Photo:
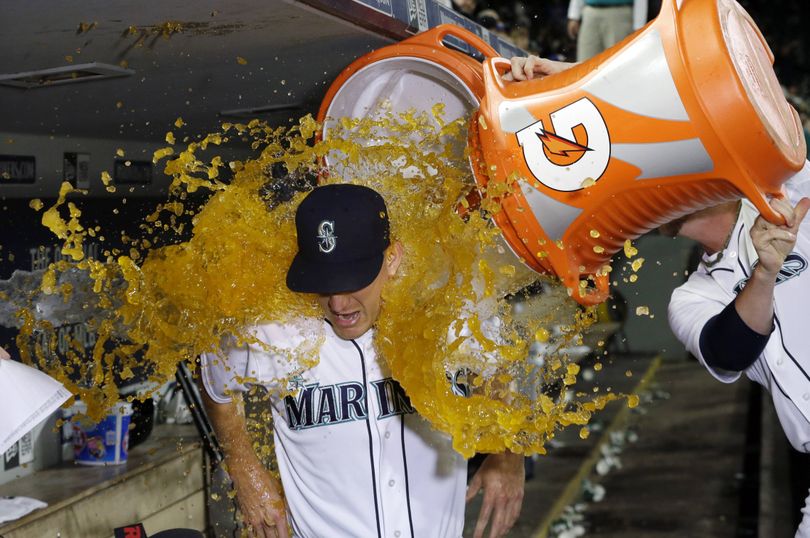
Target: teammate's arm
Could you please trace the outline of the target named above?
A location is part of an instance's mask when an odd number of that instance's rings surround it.
[[[710,366],[730,371],[742,371],[752,364],[763,350],[773,329],[773,304],[776,279],[786,257],[794,248],[800,225],[810,207],[810,199],[804,197],[794,208],[787,200],[775,199],[771,201],[771,206],[785,217],[786,225],[774,225],[759,216],[750,232],[759,260],[745,286],[734,300],[719,314],[708,321],[701,332],[700,339],[701,354]]]
[[[202,390],[204,404],[224,451],[227,471],[234,483],[241,512],[253,535],[259,538],[289,538],[287,515],[281,485],[265,468],[256,455],[251,443],[245,424],[244,412],[236,402],[216,403]]]
[[[794,208],[786,199],[772,199],[770,205],[785,217],[786,225],[775,225],[759,216],[755,222],[750,233],[755,248],[759,257],[759,262],[754,269],[750,279],[735,301],[736,310],[745,323],[753,330],[761,334],[769,334],[773,321],[773,294],[777,276],[787,256],[791,252],[795,245],[800,226],[810,207],[810,199],[802,198]]]

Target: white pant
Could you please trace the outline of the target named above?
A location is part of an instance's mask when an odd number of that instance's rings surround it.
[[[801,511],[802,511],[803,517],[801,522],[798,528],[796,533],[795,538],[810,538],[810,496],[809,494],[805,501],[805,504]]]
[[[592,57],[617,43],[633,32],[633,9],[630,5],[610,7],[595,7],[586,5],[583,9],[581,22],[577,42],[577,61],[584,61]]]

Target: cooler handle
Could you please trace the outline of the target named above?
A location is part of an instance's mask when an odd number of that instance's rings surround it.
[[[504,91],[505,87],[501,72],[511,71],[511,60],[501,57],[492,57],[484,60],[483,65],[483,70],[486,94],[485,95],[492,97],[497,91],[497,95],[504,96]]]
[[[430,46],[437,46],[446,47],[442,41],[445,37],[449,35],[457,38],[472,46],[486,58],[496,57],[500,55],[494,48],[478,36],[471,32],[463,28],[450,24],[442,24],[412,37],[407,41],[421,43]]]
[[[578,303],[584,306],[595,306],[607,300],[609,293],[609,274],[598,274],[594,276],[595,288],[584,288],[580,287],[580,283],[579,276],[575,277],[572,275],[562,278],[563,282],[572,292],[572,298]]]
[[[773,224],[778,225],[785,225],[786,221],[783,215],[770,206],[769,197],[756,188],[752,188],[749,192],[742,192],[756,208],[764,219]],[[783,191],[772,196],[783,199],[786,197]],[[754,181],[748,180],[752,183]]]

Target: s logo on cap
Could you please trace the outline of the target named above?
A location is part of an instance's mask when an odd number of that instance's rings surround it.
[[[336,245],[336,241],[337,237],[334,233],[334,221],[322,221],[318,228],[319,250],[324,253],[329,253],[333,251]]]

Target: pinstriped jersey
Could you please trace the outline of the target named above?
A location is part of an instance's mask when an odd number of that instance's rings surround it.
[[[414,410],[404,390],[378,362],[370,331],[355,340],[344,340],[336,336],[327,322],[317,322],[314,326],[269,324],[258,327],[252,332],[259,342],[271,345],[252,344],[231,349],[222,356],[204,355],[202,372],[205,389],[216,402],[230,401],[230,392],[246,391],[253,383],[269,388],[274,422],[275,449],[294,534],[303,537],[346,536],[369,537],[461,537],[463,525],[466,482],[466,461],[453,450],[450,437],[431,428]],[[289,352],[312,343],[319,359],[314,366],[302,368]]]

